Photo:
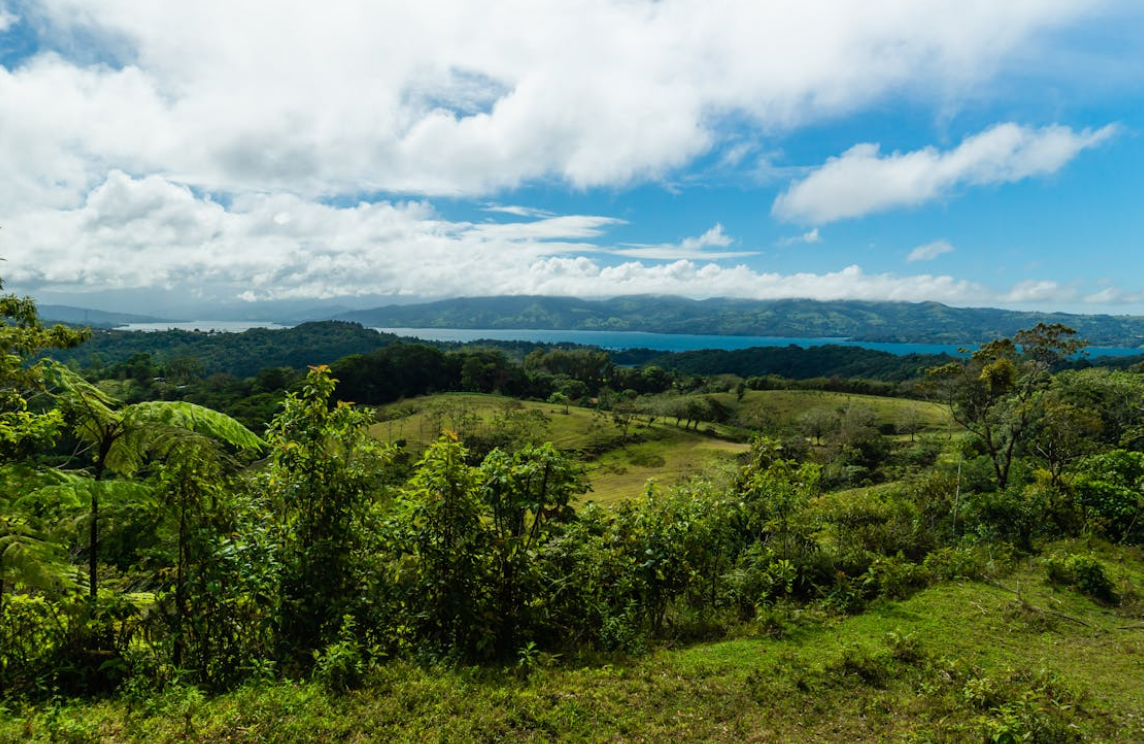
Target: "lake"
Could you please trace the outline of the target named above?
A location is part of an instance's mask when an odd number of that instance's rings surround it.
[[[466,342],[479,340],[524,341],[543,343],[557,343],[566,342],[596,346],[606,349],[621,349],[644,348],[660,351],[675,352],[709,349],[733,350],[754,347],[782,347],[793,345],[805,348],[830,344],[874,349],[900,355],[915,353],[958,355],[958,345],[852,341],[848,339],[815,337],[804,338],[764,336],[738,336],[611,331],[505,329],[393,328],[376,328],[377,331],[426,340]],[[1091,356],[1127,356],[1144,354],[1144,350],[1136,348],[1096,347],[1089,349]]]

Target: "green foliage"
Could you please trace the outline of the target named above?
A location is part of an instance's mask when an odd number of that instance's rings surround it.
[[[323,647],[334,638],[343,616],[354,613],[363,600],[363,558],[374,517],[374,506],[385,494],[387,464],[391,461],[391,451],[369,436],[370,415],[344,403],[331,400],[336,383],[325,366],[312,368],[301,393],[288,395],[283,410],[271,423],[265,435],[271,452],[269,464],[261,476],[261,486],[276,520],[282,576],[280,603],[281,640],[294,658],[308,657],[310,649]]]
[[[223,373],[239,377],[253,377],[265,368],[287,368],[303,370],[312,365],[329,364],[350,354],[365,354],[397,339],[391,334],[383,334],[355,323],[324,321],[308,323],[285,329],[251,329],[241,333],[216,333],[176,330],[154,332],[100,331],[93,334],[83,346],[63,352],[53,352],[53,357],[59,361],[89,366],[102,360],[126,360],[137,354],[148,354],[154,367],[150,377],[176,363],[176,375],[189,357],[197,361],[197,374],[207,376]],[[105,370],[110,374],[133,377],[136,369],[115,369],[113,365]]]
[[[538,551],[550,537],[555,526],[572,518],[571,500],[587,490],[581,469],[572,461],[555,450],[551,444],[524,448],[511,455],[496,449],[486,457],[480,467],[480,493],[485,509],[486,519],[481,523],[491,529],[491,553],[494,608],[500,620],[496,643],[498,655],[505,655],[522,641],[522,633],[535,633],[544,627],[547,587],[552,578],[545,575],[538,559]]]
[[[33,360],[46,350],[64,350],[80,344],[89,334],[59,325],[46,329],[39,320],[35,303],[29,298],[19,298],[10,294],[0,294],[0,462],[9,462],[26,458],[32,453],[51,446],[58,434],[62,421],[57,411],[33,406],[35,396],[42,394],[46,388],[44,362]]]
[[[1135,544],[1144,543],[1144,453],[1117,449],[1085,458],[1078,465],[1078,474],[1072,485],[1086,524],[1089,528],[1114,540]]]
[[[367,658],[356,628],[356,622],[351,614],[343,617],[337,640],[330,643],[322,650],[313,651],[315,661],[313,673],[313,678],[331,692],[344,692],[360,685],[367,669]]]
[[[1079,430],[1085,429],[1078,412],[1065,408],[1064,404],[1047,405],[1040,399],[1051,384],[1050,370],[1084,350],[1085,343],[1074,338],[1076,331],[1063,325],[1039,323],[1036,327],[1018,332],[1011,338],[1002,338],[981,345],[968,361],[952,363],[929,370],[933,390],[949,407],[952,417],[974,436],[992,462],[997,488],[1002,491],[1008,485],[1014,463],[1026,441],[1035,433],[1038,416],[1053,415]],[[1051,459],[1055,464],[1063,451],[1072,449],[1076,444],[1070,439],[1066,442],[1059,433],[1044,432],[1040,439],[1041,451],[1054,453]]]
[[[385,368],[416,385],[418,364],[477,389],[592,390],[595,407],[549,417],[555,404],[453,395],[448,409],[407,401],[438,438],[412,467],[370,434],[405,422],[335,401],[332,370],[317,366],[282,403],[263,442],[231,419],[186,401],[121,399],[116,392],[157,391],[154,359],[130,359],[133,381],[95,385],[52,365],[65,414],[89,472],[0,471],[0,697],[36,707],[52,695],[104,694],[116,687],[138,707],[130,723],[91,723],[58,706],[27,714],[23,738],[130,736],[155,722],[155,739],[400,738],[402,722],[430,715],[439,728],[409,730],[408,739],[460,739],[476,730],[459,708],[486,724],[482,739],[671,738],[684,730],[701,740],[741,741],[757,730],[777,739],[815,739],[809,710],[846,709],[835,738],[935,740],[938,721],[955,737],[1068,741],[1074,697],[1052,678],[999,669],[989,639],[1001,636],[1032,658],[1071,653],[1066,642],[1036,647],[1033,618],[1057,617],[1027,597],[972,582],[1014,569],[1014,550],[1036,551],[1044,539],[1084,528],[1126,541],[1135,540],[1144,462],[1131,451],[1107,451],[1109,427],[1129,432],[1132,416],[1085,415],[1083,373],[1058,384],[1049,369],[1070,340],[1050,326],[992,344],[952,373],[958,405],[987,401],[986,421],[1006,428],[1008,488],[996,489],[997,452],[979,432],[960,440],[931,404],[784,391],[749,392],[741,381],[619,369],[601,352],[541,349],[519,366],[497,351],[436,352],[412,345],[338,365],[366,395],[391,395],[396,389],[362,371]],[[650,485],[611,508],[573,506],[587,486],[582,467],[546,439],[606,453],[594,466],[632,474],[625,496],[655,468],[681,472],[673,486]],[[763,403],[778,434],[808,408],[826,409],[839,422],[833,431],[738,444],[748,436],[733,425]],[[1117,598],[1104,563],[1082,554],[1047,561],[1049,576],[1107,603]],[[1103,628],[1125,621],[1074,593],[1057,593],[1054,611]],[[683,472],[676,449],[701,441],[726,453],[724,468]],[[85,600],[68,586],[84,558],[97,565],[105,582]],[[890,452],[915,436],[923,418],[929,428],[917,457]],[[832,482],[901,478],[901,482],[838,492]],[[268,397],[291,376],[269,372],[254,381]],[[728,636],[738,640],[671,653],[662,648]],[[1107,641],[1105,634],[1076,635],[1077,655]],[[263,448],[268,460],[244,470],[236,456]],[[1123,551],[1125,598],[1140,570]],[[190,361],[167,366],[190,379],[199,373]],[[990,471],[979,485],[971,472],[977,460]],[[554,679],[584,680],[572,695]],[[308,674],[313,684],[273,682]],[[658,385],[673,393],[640,398]],[[1025,477],[1034,456],[1044,468]],[[762,716],[760,699],[780,712]],[[799,727],[782,716],[798,709]]]
[[[395,563],[397,592],[409,615],[403,620],[434,650],[468,656],[488,656],[495,643],[495,634],[489,611],[491,601],[487,555],[489,532],[482,528],[481,471],[467,464],[467,454],[460,442],[445,434],[438,442],[427,450],[407,488],[392,541],[399,553]]]
[[[1045,561],[1047,575],[1050,582],[1057,585],[1072,586],[1088,596],[1106,603],[1115,603],[1117,599],[1117,592],[1102,563],[1092,554],[1071,554],[1063,557],[1051,556]]]

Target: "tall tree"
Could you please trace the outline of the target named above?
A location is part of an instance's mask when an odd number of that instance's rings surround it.
[[[983,344],[965,362],[955,362],[929,370],[930,380],[950,409],[952,417],[979,441],[991,459],[998,488],[1003,490],[1008,483],[1013,463],[1029,433],[1037,411],[1036,399],[1051,384],[1051,372],[1067,359],[1083,353],[1086,343],[1075,338],[1075,331],[1063,325],[1038,323],[1034,328],[1020,331],[1011,338],[1002,338]]]

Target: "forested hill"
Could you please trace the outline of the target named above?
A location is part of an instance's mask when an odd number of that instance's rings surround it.
[[[60,323],[84,326],[110,328],[129,323],[157,323],[165,320],[153,316],[125,313],[110,312],[92,309],[62,305],[40,305],[38,309],[40,318],[47,324]]]
[[[926,370],[955,360],[953,356],[921,354],[899,355],[858,347],[827,345],[807,348],[795,347],[755,347],[739,350],[702,350],[668,353],[639,350],[614,352],[611,358],[618,364],[653,365],[688,374],[708,375],[719,374],[734,374],[745,378],[773,375],[795,380],[819,377],[857,378],[890,382],[900,382],[924,376]]]
[[[285,329],[252,329],[239,333],[215,333],[175,330],[156,332],[121,331],[96,331],[88,341],[74,349],[56,350],[52,356],[61,361],[76,361],[88,368],[121,362],[136,354],[148,354],[164,364],[180,358],[194,362],[197,372],[208,375],[222,371],[240,377],[250,376],[267,367],[290,367],[298,369],[320,364],[330,364],[345,356],[370,352],[393,341],[396,337],[346,322],[326,321],[305,324]]]
[[[451,299],[421,304],[389,306],[341,314],[337,318],[376,327],[599,330],[732,335],[853,338],[857,340],[963,344],[970,345],[1010,335],[1040,323],[1065,323],[1095,346],[1144,346],[1144,317],[1027,312],[985,308],[956,308],[937,303],[787,300],[762,301],[731,299],[694,300],[665,296],[630,296],[598,301],[562,297],[514,296]]]

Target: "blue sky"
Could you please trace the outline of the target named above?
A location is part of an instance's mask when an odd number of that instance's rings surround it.
[[[136,311],[171,302],[325,301],[370,305],[416,298],[502,294],[557,294],[587,297],[655,293],[707,297],[932,300],[958,305],[1144,314],[1144,209],[1144,8],[1129,0],[964,0],[770,3],[724,0],[541,0],[312,3],[208,0],[182,5],[141,0],[0,0],[0,275],[7,287],[45,300]]]

